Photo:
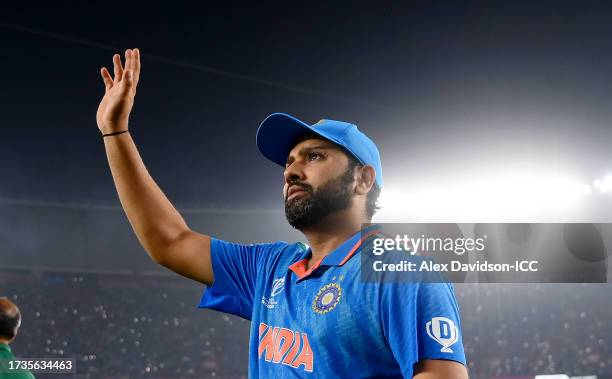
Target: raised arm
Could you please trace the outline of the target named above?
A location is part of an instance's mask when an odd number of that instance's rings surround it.
[[[108,161],[121,204],[139,241],[154,261],[185,277],[210,285],[213,281],[210,253],[210,237],[191,230],[181,216],[149,174],[131,137],[129,132],[119,133],[128,130],[129,115],[133,106],[140,73],[140,53],[138,49],[128,49],[125,53],[125,69],[122,65],[121,58],[118,54],[113,56],[114,78],[105,67],[100,70],[105,87],[105,93],[100,103],[97,113],[97,124],[103,135],[114,134],[103,138]]]

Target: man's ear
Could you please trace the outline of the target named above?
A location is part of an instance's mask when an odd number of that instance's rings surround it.
[[[375,180],[375,174],[376,176],[375,170],[372,166],[367,165],[363,166],[359,166],[358,168],[356,184],[355,193],[362,195],[366,195],[370,190],[374,184]]]

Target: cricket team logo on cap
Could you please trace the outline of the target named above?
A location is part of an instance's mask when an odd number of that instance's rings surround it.
[[[449,347],[458,341],[458,329],[453,321],[444,317],[435,317],[426,323],[426,331],[429,336],[441,345],[442,345],[441,352],[449,353],[453,353],[453,350]]]
[[[313,311],[319,314],[324,314],[329,312],[335,308],[339,302],[341,298],[342,294],[342,288],[336,283],[330,283],[320,288],[320,289],[314,299],[312,306]]]

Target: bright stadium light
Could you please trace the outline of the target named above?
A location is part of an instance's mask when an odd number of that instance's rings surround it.
[[[610,191],[612,191],[612,175],[607,175],[607,176],[601,179],[595,179],[593,182],[593,187],[602,193],[606,193]]]
[[[588,195],[591,194],[592,191],[590,186],[585,184],[581,182],[579,182],[579,187],[580,189],[584,195]]]
[[[599,179],[595,179],[593,182],[593,185],[596,189],[601,190],[602,183],[601,182]]]
[[[612,190],[612,176],[609,175],[605,177],[603,181],[603,187],[605,188],[605,192]]]
[[[528,172],[521,170],[482,174],[474,173],[457,177],[432,178],[426,179],[413,179],[411,183],[394,182],[392,178],[387,179],[387,186],[383,188],[379,202],[382,208],[375,216],[376,222],[465,222],[486,221],[556,219],[578,209],[577,205],[596,188],[601,192],[612,191],[612,176],[593,181],[593,187],[558,170],[543,169],[536,171]]]

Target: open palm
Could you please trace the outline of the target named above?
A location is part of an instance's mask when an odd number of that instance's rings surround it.
[[[140,73],[140,53],[138,49],[128,49],[125,53],[125,67],[122,66],[121,58],[119,54],[113,55],[114,73],[114,79],[110,74],[106,67],[101,68],[101,74],[105,87],[105,93],[99,105],[96,116],[98,127],[103,134],[110,133],[127,129],[129,116],[133,105]]]

